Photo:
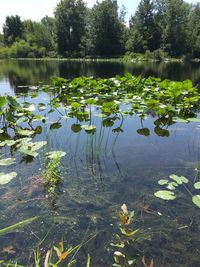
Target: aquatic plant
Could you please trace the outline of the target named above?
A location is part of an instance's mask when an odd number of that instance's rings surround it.
[[[177,189],[181,186],[186,189],[186,190],[190,195],[192,197],[192,201],[199,209],[200,207],[200,196],[199,194],[195,195],[193,195],[190,189],[185,185],[189,183],[189,179],[183,176],[178,176],[174,174],[173,174],[169,176],[169,179],[162,179],[158,181],[159,186],[163,186],[167,189],[163,190],[160,190],[154,193],[155,196],[164,200],[173,200],[177,197],[176,193]],[[193,185],[194,188],[198,190],[200,189],[200,182],[195,182]]]
[[[45,169],[42,173],[43,179],[44,177],[45,186],[49,194],[54,194],[59,185],[63,180],[62,174],[61,171],[61,159],[66,153],[62,151],[52,151],[47,153],[46,152],[46,156],[49,160],[46,165]]]

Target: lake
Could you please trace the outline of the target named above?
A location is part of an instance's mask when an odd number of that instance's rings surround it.
[[[110,266],[114,263],[113,254],[121,248],[112,245],[121,242],[119,227],[120,222],[118,214],[123,203],[127,204],[128,210],[135,210],[134,223],[134,230],[139,229],[138,240],[133,241],[122,250],[130,261],[130,266],[144,266],[141,259],[144,255],[147,263],[154,259],[154,266],[172,267],[200,267],[199,249],[200,245],[200,211],[192,202],[190,193],[182,187],[180,194],[175,201],[160,200],[154,196],[155,191],[159,190],[158,180],[165,178],[172,174],[186,176],[191,182],[198,181],[200,172],[200,123],[196,121],[188,123],[177,122],[170,125],[159,122],[157,117],[149,113],[144,120],[135,115],[119,116],[107,120],[101,116],[98,107],[90,107],[89,111],[92,115],[92,122],[97,128],[95,132],[91,134],[79,129],[80,122],[75,118],[68,118],[60,106],[57,112],[49,112],[52,108],[48,106],[46,110],[42,111],[42,116],[48,115],[46,122],[34,122],[33,126],[38,129],[38,134],[34,136],[34,141],[47,141],[47,148],[42,148],[38,156],[33,159],[22,155],[10,147],[5,147],[1,149],[3,157],[16,157],[16,163],[9,166],[1,166],[0,172],[18,172],[17,177],[9,183],[0,187],[1,206],[0,229],[34,216],[40,216],[32,224],[0,236],[0,260],[12,260],[17,259],[18,263],[27,266],[34,266],[33,259],[33,249],[39,248],[41,254],[44,259],[49,248],[63,240],[66,247],[81,245],[75,256],[77,260],[76,266],[86,266],[87,255],[90,254],[92,267]],[[34,85],[43,84],[49,84],[52,77],[60,76],[68,79],[83,76],[89,76],[106,78],[129,73],[146,77],[151,76],[180,81],[191,79],[197,87],[200,82],[200,63],[137,63],[83,62],[40,60],[28,61],[9,60],[0,62],[0,94],[18,95],[18,102],[26,101],[35,104],[48,103],[50,96],[47,92],[39,91],[37,97],[32,97],[32,93],[38,90]],[[64,179],[56,195],[49,196],[40,179],[40,174],[45,164],[44,155],[45,151],[61,150],[66,153],[62,160],[62,172]],[[127,106],[122,104],[120,109],[125,110]],[[147,134],[140,129],[148,129]],[[131,262],[133,258],[137,263]]]

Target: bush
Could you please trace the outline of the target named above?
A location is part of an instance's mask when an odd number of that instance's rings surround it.
[[[9,48],[7,47],[0,47],[0,59],[6,59],[10,56],[8,55],[9,53]]]

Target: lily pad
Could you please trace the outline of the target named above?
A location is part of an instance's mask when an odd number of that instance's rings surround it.
[[[5,159],[1,159],[0,162],[0,166],[7,166],[15,163],[15,158],[7,158]]]
[[[180,185],[184,183],[187,184],[189,181],[186,177],[182,176],[178,176],[174,174],[170,175],[169,177],[173,180],[178,184],[180,184]]]
[[[169,181],[164,179],[162,179],[158,181],[159,186],[160,185],[164,185],[168,184]]]
[[[60,158],[65,156],[66,154],[66,152],[62,151],[53,151],[46,153],[47,158],[51,159],[59,157]]]
[[[195,205],[199,208],[200,208],[200,195],[196,195],[192,197],[192,200]]]
[[[159,198],[166,200],[174,200],[176,197],[174,193],[175,192],[173,192],[166,190],[161,190],[156,192],[155,191],[154,195]]]
[[[25,136],[29,136],[34,134],[35,132],[32,130],[22,129],[18,129],[17,131],[19,135]]]
[[[196,182],[194,185],[195,190],[196,189],[200,189],[200,182]]]
[[[19,150],[21,152],[27,155],[34,157],[36,157],[38,154],[37,150],[41,149],[43,146],[47,144],[47,142],[45,141],[37,141],[39,142],[36,142],[32,143],[34,142],[23,143]]]
[[[16,172],[12,172],[5,174],[7,173],[1,172],[0,175],[0,185],[4,185],[8,183],[17,176],[17,173]]]

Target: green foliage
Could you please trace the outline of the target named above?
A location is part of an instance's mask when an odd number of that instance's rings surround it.
[[[3,26],[4,40],[6,45],[10,45],[14,43],[15,42],[17,38],[21,38],[22,37],[23,29],[23,24],[20,17],[17,15],[15,16],[7,16],[5,22]]]
[[[46,156],[50,159],[47,164],[44,171],[43,172],[43,176],[47,190],[49,194],[55,194],[57,189],[59,185],[63,180],[63,178],[61,172],[61,157],[65,155],[65,154],[58,151],[56,153],[56,151],[54,152],[49,152]]]
[[[168,3],[166,10],[165,17],[165,27],[163,30],[163,41],[162,39],[164,49],[171,55],[174,56],[179,56],[185,54],[187,50],[188,42],[188,38],[187,31],[188,27],[189,9],[189,5],[182,0],[173,0]]]
[[[188,30],[190,38],[188,38],[189,46],[190,46],[190,50],[192,54],[193,57],[195,57],[199,58],[200,56],[200,22],[199,24],[200,18],[200,4],[198,3],[192,10],[190,14],[189,21],[189,30]]]
[[[127,46],[128,49],[135,52],[143,52],[143,53],[147,50],[153,51],[159,48],[160,46],[160,41],[161,37],[159,31],[159,29],[156,23],[154,13],[154,5],[152,1],[150,0],[142,0],[139,4],[138,8],[134,16],[131,18],[130,23],[130,37]]]
[[[56,25],[56,29],[57,41],[58,51],[60,55],[68,56],[69,57],[78,55],[80,47],[81,42],[85,31],[85,24],[86,8],[85,3],[81,0],[64,0],[59,3],[58,4],[55,11]]]
[[[187,178],[183,176],[178,176],[174,174],[173,174],[169,176],[169,179],[162,179],[158,181],[158,183],[160,186],[164,186],[167,190],[160,190],[154,193],[154,195],[158,198],[165,200],[173,200],[176,198],[176,194],[175,193],[179,187],[179,186],[183,186],[186,190],[192,197],[192,201],[199,209],[200,207],[200,195],[193,195],[191,191],[190,192],[189,187],[186,186],[189,182],[188,178]],[[193,185],[196,190],[199,190],[200,188],[200,181],[196,182]]]
[[[92,52],[96,55],[103,56],[108,56],[121,55],[123,52],[123,23],[118,14],[118,8],[117,1],[113,0],[104,0],[104,1],[96,3],[92,9],[91,14],[90,30],[91,38],[91,43],[92,41],[94,51]]]

